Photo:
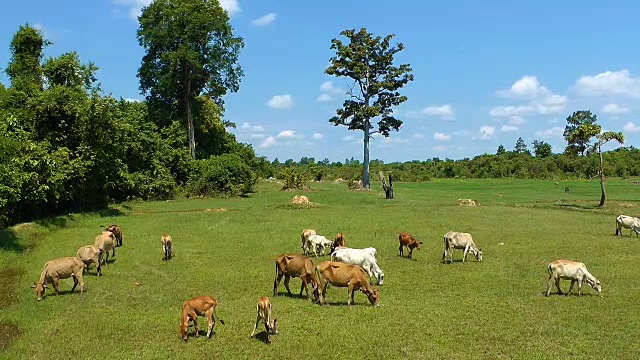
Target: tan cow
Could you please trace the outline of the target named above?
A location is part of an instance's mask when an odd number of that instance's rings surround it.
[[[314,264],[310,257],[293,254],[279,254],[275,261],[276,277],[274,281],[273,292],[274,296],[278,296],[278,286],[283,276],[285,277],[284,284],[289,296],[291,293],[289,283],[291,277],[298,277],[302,280],[300,291],[300,297],[304,288],[307,297],[310,301],[308,286],[309,282],[312,286],[312,290],[315,300],[318,300],[319,295],[319,283]]]
[[[630,238],[632,235],[635,231],[637,238],[640,231],[640,219],[631,216],[623,215],[619,215],[616,219],[616,231],[615,235],[618,236],[619,233],[622,237],[622,227],[630,229]]]
[[[301,233],[301,246],[303,251],[303,255],[306,255],[307,250],[306,249],[305,245],[310,235],[316,235],[316,231],[312,229],[303,229],[303,231]]]
[[[104,231],[99,235],[95,237],[94,245],[99,247],[102,252],[102,257],[101,262],[106,266],[109,256],[109,250],[113,251],[112,252],[112,256],[115,257],[115,239],[113,233],[109,231]]]
[[[571,280],[570,288],[565,295],[568,296],[576,282],[578,283],[578,295],[581,295],[581,288],[583,283],[585,283],[600,293],[602,292],[600,283],[587,269],[584,263],[567,260],[556,260],[548,264],[549,279],[546,294],[546,296],[549,296],[552,285],[554,281],[559,295],[563,294],[559,284],[561,279]]]
[[[43,297],[48,283],[52,283],[57,296],[59,293],[59,281],[73,276],[74,284],[70,292],[73,292],[78,284],[80,284],[80,290],[82,295],[85,290],[85,287],[82,275],[84,267],[84,262],[79,257],[65,257],[63,258],[59,258],[48,261],[45,264],[38,283],[33,283],[35,284],[31,287],[36,289],[37,300],[41,300]]]
[[[330,252],[332,253],[337,249],[346,247],[346,241],[345,237],[342,233],[338,233],[335,238],[330,250],[332,250]]]
[[[161,238],[162,245],[164,254],[163,260],[169,260],[172,256],[172,239],[170,235],[163,234]]]
[[[115,238],[116,242],[116,247],[121,247],[123,239],[122,230],[120,226],[115,224],[112,224],[107,227],[100,225],[100,227],[105,228],[105,231],[107,231],[112,232]]]
[[[254,337],[258,326],[261,320],[265,325],[266,334],[267,338],[266,342],[270,344],[270,339],[269,334],[278,334],[277,325],[277,320],[272,317],[272,307],[269,299],[267,296],[263,296],[258,299],[257,306],[257,317],[255,325],[253,330],[250,336],[250,339]]]
[[[199,336],[197,320],[199,316],[203,316],[207,319],[208,327],[207,337],[210,338],[216,322],[216,316],[215,312],[218,302],[216,298],[209,296],[199,296],[183,302],[182,309],[182,315],[180,325],[180,329],[181,335],[184,341],[187,341],[189,322],[191,319],[195,332],[195,337]],[[224,321],[221,319],[218,320],[224,325]]]
[[[420,251],[420,246],[424,243],[415,239],[410,234],[405,232],[401,232],[398,237],[399,241],[399,256],[403,256],[404,247],[406,247],[410,250],[408,258],[412,259],[412,253],[414,248]]]
[[[380,295],[379,290],[372,287],[369,282],[369,278],[363,269],[357,265],[353,265],[337,262],[325,261],[316,266],[316,269],[319,274],[321,291],[320,298],[320,304],[326,303],[326,292],[328,284],[338,287],[348,287],[348,300],[347,304],[350,305],[354,302],[354,291],[359,290],[367,296],[372,306],[377,307]]]
[[[89,266],[92,264],[96,264],[97,276],[101,276],[101,263],[102,251],[99,246],[93,245],[87,245],[78,249],[76,256],[82,260],[85,265],[83,272],[84,275],[84,269],[88,273]]]
[[[468,253],[470,252],[473,254],[477,261],[482,261],[482,249],[477,247],[473,241],[471,234],[467,233],[450,231],[445,234],[443,238],[444,242],[444,250],[442,258],[446,264],[446,256],[448,252],[451,264],[453,262],[452,258],[454,249],[463,249],[463,262],[466,261]]]

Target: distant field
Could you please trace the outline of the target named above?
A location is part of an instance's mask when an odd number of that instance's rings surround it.
[[[377,183],[371,192],[348,191],[345,184],[311,184],[312,190],[303,192],[281,192],[276,184],[264,182],[246,198],[185,200],[118,204],[101,214],[75,215],[55,218],[1,232],[0,261],[0,358],[66,358],[290,359],[299,358],[353,359],[582,358],[631,359],[640,354],[640,277],[640,240],[624,229],[624,237],[614,237],[616,214],[640,215],[640,186],[633,179],[607,181],[608,200],[605,209],[596,208],[600,194],[599,181],[453,180],[394,184],[396,200],[386,200]],[[355,294],[356,306],[347,307],[347,288],[329,288],[327,307],[286,295],[281,282],[281,296],[272,297],[275,255],[300,251],[299,231],[309,227],[330,238],[343,231],[350,247],[377,247],[379,264],[385,273],[379,308],[372,308],[362,293]],[[38,303],[30,285],[37,280],[46,260],[73,255],[80,246],[91,243],[100,230],[99,226],[120,223],[124,233],[124,246],[116,249],[116,261],[103,268],[103,276],[85,275],[86,294],[67,294],[74,281],[61,280],[62,296],[50,295]],[[585,296],[542,296],[547,284],[546,263],[559,258],[583,261],[602,284],[603,298],[588,289]],[[227,324],[217,324],[213,338],[191,338],[183,344],[178,331],[181,303],[190,297],[209,294],[219,298],[218,314]],[[442,265],[442,235],[450,230],[470,232],[483,251],[485,261]],[[260,295],[271,296],[280,332],[269,345],[249,337],[255,320],[255,302]],[[397,233],[407,231],[424,241],[423,249],[414,252],[414,260],[398,257]],[[160,241],[163,232],[174,238],[175,258],[163,263]],[[310,208],[288,205],[290,197],[303,193],[314,203]],[[458,206],[457,198],[473,198],[481,204],[474,208]],[[299,289],[300,279],[291,279],[292,289]],[[461,251],[453,259],[461,260]]]

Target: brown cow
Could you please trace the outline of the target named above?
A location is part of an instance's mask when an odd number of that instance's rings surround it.
[[[335,238],[333,243],[331,247],[331,253],[332,253],[337,249],[346,247],[346,240],[343,234],[342,233],[338,233]]]
[[[277,257],[275,262],[276,272],[276,276],[274,283],[273,292],[274,296],[278,296],[278,286],[283,276],[285,277],[284,284],[289,296],[291,293],[289,283],[291,277],[298,277],[302,280],[300,291],[300,297],[304,288],[307,298],[310,300],[307,284],[311,283],[312,287],[312,292],[316,301],[318,298],[318,293],[319,283],[314,264],[310,257],[293,254],[282,254]]]
[[[84,262],[85,266],[86,273],[88,273],[88,269],[91,264],[96,264],[97,276],[101,276],[101,266],[102,250],[98,246],[94,245],[87,245],[78,249],[76,256]],[[84,269],[83,272],[84,275]]]
[[[99,247],[102,253],[101,260],[102,264],[106,265],[109,257],[109,250],[112,250],[112,256],[115,257],[115,238],[112,232],[108,231],[103,231],[100,235],[96,236],[94,243],[95,246]]]
[[[189,320],[193,321],[194,328],[196,337],[199,337],[197,321],[198,316],[203,316],[207,319],[208,327],[207,337],[210,338],[216,322],[215,313],[216,307],[218,303],[214,297],[208,296],[199,296],[183,302],[182,309],[182,316],[180,324],[180,330],[183,340],[187,341],[188,336],[187,331],[188,333]],[[220,319],[218,320],[224,325],[224,320]]]
[[[35,284],[31,287],[36,289],[37,300],[41,300],[44,296],[47,283],[51,282],[57,295],[59,294],[59,280],[71,277],[73,276],[74,284],[70,292],[73,292],[78,284],[80,284],[80,290],[82,295],[85,290],[85,287],[82,274],[85,266],[83,260],[77,257],[65,257],[47,261],[45,264],[38,283],[33,283]]]
[[[348,305],[354,302],[354,291],[359,290],[367,296],[372,306],[378,306],[380,294],[378,289],[373,288],[370,284],[369,278],[363,269],[356,265],[353,265],[337,262],[326,261],[319,264],[316,268],[320,276],[320,286],[321,290],[320,299],[321,304],[326,303],[326,292],[328,284],[339,287],[348,287]]]
[[[257,317],[255,325],[253,330],[250,336],[250,339],[254,337],[259,323],[260,321],[264,321],[266,333],[267,338],[266,342],[270,343],[269,334],[278,334],[277,325],[277,320],[274,318],[272,318],[272,307],[269,299],[267,296],[263,296],[258,299],[257,306]]]
[[[424,243],[415,239],[410,234],[405,232],[401,232],[398,237],[399,241],[399,256],[403,256],[404,247],[406,247],[410,250],[408,258],[412,259],[412,253],[414,248],[420,251],[420,246]]]
[[[164,254],[163,260],[169,260],[172,256],[172,239],[170,235],[163,234],[161,238],[162,245]]]
[[[120,226],[115,224],[112,224],[107,227],[100,225],[100,227],[105,228],[105,232],[106,231],[112,232],[115,238],[116,242],[116,247],[121,247],[123,238],[122,231]]]

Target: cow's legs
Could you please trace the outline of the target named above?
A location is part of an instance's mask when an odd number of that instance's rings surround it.
[[[570,287],[568,291],[568,292],[564,295],[569,296],[571,292],[576,281],[572,279],[571,282]]]
[[[60,279],[56,277],[53,277],[52,280],[52,284],[55,290],[57,296],[59,293],[59,281]]]
[[[555,284],[558,291],[559,296],[560,295],[563,295],[563,293],[560,287],[560,278],[556,278],[555,280]]]
[[[273,292],[274,296],[277,296],[278,294],[278,286],[283,276],[284,275],[278,272],[274,281]]]
[[[72,276],[74,283],[74,285],[72,287],[71,292],[73,292],[77,286],[78,284],[78,279],[74,275]]]
[[[551,274],[549,277],[548,284],[545,297],[546,296],[548,297],[550,293],[552,285],[554,281],[552,278]]]
[[[199,332],[197,318],[197,316],[194,311],[191,316],[190,314],[191,318],[192,317],[194,329],[195,331],[195,336],[198,337],[199,337]]]
[[[400,243],[399,250],[399,256],[401,256],[402,258],[403,254],[403,247],[402,243]]]
[[[293,295],[292,294],[289,287],[290,277],[290,275],[286,275],[285,273],[284,278],[284,284],[289,296]]]
[[[581,279],[577,281],[578,289],[578,295],[581,295],[581,291],[583,280]]]
[[[353,302],[354,304],[353,296],[354,298],[354,287],[356,287],[352,284],[349,284],[348,287],[348,305],[351,305]]]
[[[463,253],[463,262],[462,260],[463,264],[467,259],[467,257],[469,250],[469,246],[465,246]]]
[[[207,310],[206,315],[208,324],[208,328],[207,337],[210,338],[214,327],[215,325],[215,319],[213,315],[213,307],[212,307]]]
[[[409,251],[409,256],[408,256],[411,260],[412,258],[412,253],[414,249],[415,248],[409,248],[410,252]]]
[[[254,328],[250,336],[250,338],[253,338],[257,329],[258,326],[261,319],[260,315],[258,314]]]

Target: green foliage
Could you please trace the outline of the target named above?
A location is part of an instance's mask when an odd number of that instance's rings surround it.
[[[505,147],[503,145],[499,145],[499,146],[496,152],[496,155],[504,155],[506,152]]]
[[[304,172],[297,169],[293,167],[286,167],[279,174],[278,178],[282,180],[284,184],[281,190],[292,190],[296,189],[300,190],[304,190],[308,187],[306,183],[308,181],[307,177]]]
[[[526,144],[522,138],[520,137],[519,137],[515,145],[515,149],[514,147],[515,152],[520,154],[525,153],[529,152],[528,151]]]
[[[10,49],[12,56],[6,71],[11,81],[11,88],[18,104],[42,89],[42,68],[41,63],[44,48],[52,44],[44,39],[41,31],[27,24],[19,27],[12,40],[10,45]]]
[[[539,158],[543,158],[548,157],[552,155],[552,146],[548,143],[541,141],[534,140],[532,144],[534,151],[535,156]]]
[[[235,154],[224,154],[219,156],[213,156],[208,159],[202,160],[196,160],[193,164],[193,169],[189,176],[189,180],[186,187],[187,191],[190,195],[203,196],[225,195],[230,196],[235,196],[245,194],[252,191],[254,185],[257,179],[255,174],[247,164],[245,164],[239,156]]]
[[[393,65],[395,55],[404,49],[404,45],[400,43],[392,46],[390,42],[396,36],[392,34],[383,37],[371,35],[365,28],[361,28],[357,33],[354,29],[342,31],[340,35],[346,37],[349,42],[345,44],[339,39],[332,39],[331,49],[336,51],[336,55],[330,59],[331,64],[324,72],[329,75],[348,78],[353,81],[348,93],[349,97],[336,112],[337,115],[328,120],[336,126],[341,125],[347,126],[348,130],[359,130],[364,132],[364,161],[363,181],[365,187],[369,188],[369,142],[372,135],[378,133],[388,138],[391,130],[399,131],[402,121],[393,116],[393,107],[401,105],[407,100],[406,96],[400,95],[399,90],[414,79],[410,65],[405,63],[398,66]],[[371,119],[381,117],[377,124],[377,131],[371,123]]]
[[[566,118],[567,124],[564,131],[564,137],[568,144],[564,152],[569,155],[585,155],[585,151],[589,148],[590,143],[590,139],[600,133],[601,129],[600,125],[597,124],[597,115],[587,110],[575,111],[571,116]]]

